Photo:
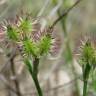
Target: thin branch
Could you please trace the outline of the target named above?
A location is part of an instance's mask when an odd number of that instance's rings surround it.
[[[59,17],[54,21],[50,28],[53,29],[54,26],[65,16],[78,4],[81,3],[79,2],[83,0],[78,0],[72,5],[74,6],[72,6],[68,9]]]
[[[11,70],[12,70],[12,74],[15,76],[16,76],[16,72],[15,73],[14,64],[13,64],[14,57],[16,56],[16,50],[17,50],[17,47],[16,48],[13,48],[12,52],[11,52],[11,54],[7,54],[10,55],[6,63],[4,64],[4,66],[1,68],[1,70],[0,70],[0,78],[7,87],[7,88],[9,88],[9,90],[11,90],[12,92],[16,93],[18,96],[22,96],[22,94],[20,92],[19,84],[18,81],[15,78],[14,83],[16,88],[15,90],[12,86],[10,86],[9,82],[7,80],[6,78],[2,75],[2,73],[7,65],[8,66],[8,64],[10,64],[11,63]],[[1,79],[1,78],[3,78]],[[3,79],[3,80],[2,79]]]
[[[9,63],[10,65],[10,61],[16,53],[17,48],[14,48],[12,52],[12,53],[8,59],[5,64],[3,64],[2,68],[0,70],[0,74],[3,72],[6,67],[6,65],[7,67]]]
[[[11,67],[12,75],[16,77],[16,74],[15,70],[14,59],[16,55],[16,53],[13,57],[12,59],[11,57],[10,64],[11,62]],[[21,96],[20,87],[19,88],[19,83],[17,79],[18,78],[16,78],[13,80],[14,82],[17,93],[17,96]]]
[[[10,90],[16,94],[18,94],[18,92],[13,88],[5,77],[4,75],[0,74],[0,79],[7,87],[8,89],[9,87],[9,91]]]

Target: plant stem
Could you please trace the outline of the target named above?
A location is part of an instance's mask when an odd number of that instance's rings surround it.
[[[83,69],[83,83],[84,81],[83,90],[83,96],[87,96],[87,86],[89,75],[91,68],[90,64],[89,63],[87,64],[85,69]]]
[[[39,84],[39,82],[37,76],[32,76],[33,78],[33,80],[35,84],[38,94],[38,96],[43,96],[41,88]]]
[[[70,46],[70,42],[68,40],[66,47],[67,45],[67,51],[69,51],[71,59],[70,57],[71,61],[72,65],[71,63],[72,66],[72,72],[75,78],[75,76],[77,76],[76,70],[74,66],[73,61],[72,52]],[[60,21],[61,21],[62,28],[64,33],[64,35],[67,39],[68,35],[66,26],[66,22],[68,15],[67,13]],[[80,96],[79,87],[77,79],[75,83],[76,91],[77,96]],[[60,7],[57,12],[58,16],[58,19],[61,15],[60,10]],[[56,2],[55,3],[56,5]]]
[[[62,28],[64,32],[65,37],[67,37],[67,33],[66,26],[67,14],[66,16],[61,19],[63,20],[60,20]],[[58,10],[58,11],[57,14],[58,12],[58,17],[61,16],[60,10]]]
[[[33,63],[33,64],[27,59],[25,59],[25,62],[27,66],[33,80],[37,91],[38,92],[38,96],[43,96],[43,94],[38,80],[38,72],[39,62],[39,58],[35,57]]]
[[[83,90],[83,96],[86,96],[87,94],[87,81],[84,81]]]
[[[53,23],[51,26],[52,29],[63,17],[64,19],[64,15],[65,17],[76,5],[80,3],[80,1],[81,1],[83,0],[78,0],[73,4],[74,5],[70,7],[70,8],[65,11],[64,12],[64,13],[59,16]]]
[[[34,58],[33,65],[33,70],[31,75],[35,84],[38,94],[38,96],[43,96],[43,94],[38,80],[38,72],[39,62],[39,58],[35,57],[37,58]]]

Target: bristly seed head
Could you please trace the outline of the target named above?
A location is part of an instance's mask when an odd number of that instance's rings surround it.
[[[13,41],[17,44],[18,48],[22,49],[22,50],[25,55],[23,56],[27,55],[31,55],[30,54],[33,56],[39,57],[45,54],[49,53],[54,56],[54,55],[58,54],[60,49],[60,45],[62,45],[60,40],[62,40],[56,36],[52,35],[54,34],[49,32],[48,31],[46,28],[43,30],[39,29],[41,28],[41,26],[38,21],[39,20],[33,20],[29,17],[27,16],[23,18],[24,17],[16,16],[15,19],[7,20],[3,22],[5,23],[1,24],[0,29],[0,39],[2,39],[6,32],[6,34],[9,40]]]
[[[84,65],[89,64],[91,66],[92,66],[96,65],[96,51],[93,45],[92,46],[92,41],[91,43],[88,39],[85,43],[85,45],[83,42],[83,46],[81,48],[80,60],[80,64]]]

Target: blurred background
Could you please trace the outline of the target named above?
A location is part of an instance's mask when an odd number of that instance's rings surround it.
[[[54,32],[56,35],[60,40],[60,48],[59,53],[56,54],[52,56],[48,56],[42,57],[39,68],[40,72],[39,73],[39,79],[41,87],[43,91],[44,96],[82,96],[82,84],[83,86],[82,77],[82,69],[79,63],[78,62],[78,55],[80,52],[79,48],[85,40],[85,38],[90,38],[90,39],[93,43],[95,46],[96,30],[96,0],[81,0],[81,2],[66,15],[55,27]],[[11,46],[1,43],[0,46],[0,96],[37,96],[36,93],[37,93],[34,84],[30,75],[20,56],[18,55],[14,55],[15,50],[14,46],[10,45]],[[65,11],[73,5],[76,1],[77,0],[0,0],[0,20],[1,22],[9,18],[13,18],[15,15],[20,14],[22,15],[22,11],[26,14],[30,14],[34,20],[35,17],[35,19],[39,18],[42,26],[43,27],[52,25],[54,21],[57,18]],[[88,85],[88,96],[96,96],[96,79],[95,70],[90,78]],[[6,54],[9,53],[11,54]]]

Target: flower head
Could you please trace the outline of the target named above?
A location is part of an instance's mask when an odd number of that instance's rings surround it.
[[[54,35],[53,32],[51,34],[46,28],[43,30],[41,30],[41,26],[39,22],[37,21],[39,20],[32,20],[30,16],[23,17],[17,16],[13,19],[9,20],[6,21],[8,22],[4,24],[6,25],[2,25],[6,27],[6,34],[11,41],[17,44],[18,48],[21,49],[24,54],[24,56],[27,55],[27,56],[31,55],[37,57],[39,57],[45,54],[49,54],[49,53],[54,56],[59,53],[60,45],[62,45],[61,43],[61,39]],[[2,31],[3,33],[3,30]]]
[[[89,64],[91,66],[95,64],[96,64],[96,51],[92,43],[92,41],[91,43],[88,39],[85,43],[85,45],[84,43],[82,47],[81,48],[80,63],[84,65]]]

